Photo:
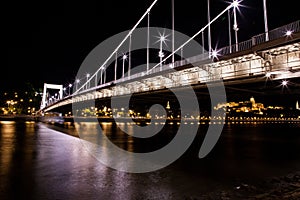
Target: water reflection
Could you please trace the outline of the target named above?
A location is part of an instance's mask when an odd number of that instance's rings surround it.
[[[7,174],[9,169],[10,169],[10,166],[14,149],[15,137],[15,128],[16,130],[15,122],[11,121],[1,121],[0,124],[0,132],[1,132],[0,136],[1,160],[1,169],[0,167],[1,174]]]
[[[33,171],[35,164],[36,153],[37,153],[35,146],[36,139],[35,137],[36,131],[34,123],[18,123],[10,121],[1,121],[0,126],[0,141],[1,145],[0,148],[1,164],[0,162],[1,170],[1,192],[3,188],[5,192],[6,191],[10,191],[8,194],[11,199],[15,199],[17,196],[22,195],[25,197],[30,199],[33,193],[34,185],[34,176]]]
[[[198,159],[198,153],[207,129],[207,124],[200,124],[199,132],[192,145],[182,157],[164,169],[149,173],[141,174],[133,174],[121,172],[108,168],[93,157],[85,147],[82,140],[74,135],[78,135],[78,131],[93,133],[100,127],[95,123],[66,124],[62,127],[49,126],[45,124],[30,122],[25,123],[7,122],[1,121],[0,126],[0,199],[183,199],[194,196],[200,196],[204,193],[235,186],[238,181],[247,182],[260,180],[266,177],[285,174],[291,171],[300,169],[300,145],[299,124],[263,124],[258,123],[252,124],[245,123],[229,124],[225,126],[220,139],[211,153],[203,159]],[[152,140],[145,140],[137,139],[123,132],[114,123],[101,123],[101,128],[106,136],[117,145],[127,151],[138,152],[151,150],[165,144],[172,139],[179,125],[175,124],[168,126]],[[129,131],[134,131],[130,124],[118,124]],[[104,146],[108,145],[105,140],[96,142]]]

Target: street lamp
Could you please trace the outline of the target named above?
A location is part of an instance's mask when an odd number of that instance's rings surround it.
[[[69,84],[69,96],[70,94],[70,89],[72,86],[72,84]]]
[[[118,56],[118,52],[116,52],[115,57],[115,68],[114,73],[115,71],[114,78],[115,82],[117,79],[117,65],[118,61],[117,63]]]
[[[211,22],[210,17],[210,0],[207,0],[207,4],[208,10],[207,9],[208,21],[208,25],[209,23],[208,30],[208,43],[209,49],[208,47],[209,53],[209,57],[210,59],[211,49],[211,35],[210,20]]]
[[[166,36],[162,35],[161,35],[159,39],[160,43],[160,49],[159,53],[160,61],[160,72],[162,69],[162,60],[164,56],[164,54],[162,50],[163,42],[165,42],[166,38]]]
[[[234,19],[234,23],[233,28],[235,32],[236,49],[236,53],[238,50],[238,39],[237,32],[239,29],[237,23],[236,14],[236,10],[239,4],[240,3],[236,0],[234,0],[232,4],[233,5]]]
[[[229,42],[230,53],[232,53],[232,48],[231,33],[231,18],[230,9],[228,9],[228,28]]]
[[[103,76],[103,75],[105,72],[105,68],[106,67],[102,66],[100,68],[100,84],[104,84],[105,82]]]
[[[175,15],[174,0],[172,0],[172,53],[174,52],[175,44],[175,29],[174,31],[175,27],[175,21],[174,23],[175,19],[174,21]],[[172,56],[172,62],[174,65],[175,60],[174,53]]]
[[[212,50],[212,53],[211,54],[213,58],[217,58],[218,56],[218,51],[216,50]]]
[[[124,72],[125,68],[125,61],[128,57],[125,53],[122,58],[123,59],[122,70],[122,78],[124,78],[124,74],[125,70]]]
[[[79,81],[80,83],[80,79],[76,79],[76,90],[77,92]]]
[[[286,31],[285,35],[287,36],[291,36],[293,32],[294,31],[287,30],[289,31]]]
[[[263,0],[264,14],[264,21],[265,31],[266,37],[266,41],[269,41],[268,28],[267,15],[266,0]]]
[[[86,85],[86,89],[88,89],[88,80],[90,76],[90,74],[88,72],[86,75],[87,80]]]
[[[162,51],[163,43],[167,44],[166,43],[168,35],[165,35],[165,33],[161,34],[160,32],[159,35],[160,36],[154,36],[158,38],[158,40],[154,43],[160,42],[160,50],[158,55],[160,58],[160,64],[159,62],[160,66],[160,72],[162,69],[162,60],[164,56],[163,49]]]
[[[66,93],[66,87],[63,88],[64,93]]]
[[[284,80],[283,80],[281,85],[283,86],[287,86],[288,85],[288,81]]]

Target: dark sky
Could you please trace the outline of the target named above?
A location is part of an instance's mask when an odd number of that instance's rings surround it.
[[[132,0],[128,1],[110,0],[105,1],[99,0],[65,1],[67,0],[56,1],[42,0],[37,2],[29,1],[8,1],[7,5],[2,6],[4,23],[1,24],[3,42],[1,46],[4,50],[4,61],[1,68],[0,90],[6,90],[21,86],[28,81],[36,87],[42,87],[44,82],[56,84],[67,84],[73,80],[82,62],[91,50],[104,40],[120,32],[130,29],[138,20],[153,0]],[[191,36],[201,28],[207,21],[206,0],[175,0],[175,26],[176,30]],[[241,12],[238,16],[240,41],[248,39],[252,35],[264,32],[262,0],[242,0]],[[268,1],[269,30],[285,24],[299,20],[299,10],[295,0],[277,1]],[[151,26],[171,28],[171,0],[159,0],[151,13]],[[223,37],[227,37],[227,14],[212,27],[212,42],[213,46],[219,41],[225,41]],[[211,0],[211,18],[215,16],[228,5],[224,0]]]

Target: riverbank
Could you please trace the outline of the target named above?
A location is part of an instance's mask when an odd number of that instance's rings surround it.
[[[277,177],[273,177],[254,184],[244,183],[237,184],[234,188],[227,190],[211,192],[200,197],[187,197],[186,200],[229,200],[300,200],[300,171],[296,171],[298,172],[293,172],[288,174],[284,176]]]
[[[223,119],[215,119],[205,118],[197,119],[189,118],[183,119],[177,118],[169,119],[171,118],[166,119],[162,118],[157,119],[143,118],[119,117],[117,118],[107,117],[76,117],[75,120],[77,122],[93,122],[96,120],[99,122],[131,122],[133,121],[139,123],[148,123],[153,122],[162,123],[166,122],[167,123],[179,123],[183,122],[188,123],[196,123],[194,122],[203,123],[217,124],[222,123],[229,124],[252,123],[277,123],[281,124],[288,123],[300,123],[300,118],[230,118],[230,117]],[[59,119],[59,124],[62,124],[64,122],[74,122],[74,118],[71,116],[57,116],[45,117],[29,115],[0,115],[0,121],[33,121],[52,122],[56,123],[55,119]]]
[[[38,119],[34,116],[30,115],[0,115],[0,121],[35,121]]]

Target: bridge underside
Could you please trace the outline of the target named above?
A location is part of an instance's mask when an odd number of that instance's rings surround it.
[[[251,81],[247,78],[228,81],[224,81],[224,86],[225,86],[227,102],[249,101],[250,97],[254,97],[257,102],[264,102],[265,106],[290,105],[290,107],[294,107],[296,101],[300,99],[300,78],[295,78],[289,79],[289,85],[283,86],[281,80],[272,80],[263,76],[251,77]],[[143,115],[148,112],[150,107],[155,104],[159,104],[165,107],[169,104],[175,115],[179,115],[181,111],[176,108],[180,108],[178,99],[173,92],[166,88],[164,89],[135,93],[131,97],[129,106],[124,108],[127,110],[131,109],[141,113]],[[76,108],[83,110],[87,108],[99,108],[103,109],[104,107],[111,108],[111,97],[106,97],[104,98],[99,98],[95,100],[93,99],[87,100],[83,103],[79,102],[58,107],[52,110],[63,114],[68,113]],[[201,113],[210,113],[212,108],[211,107],[210,93],[206,84],[196,84],[192,86],[197,96]],[[122,95],[117,97],[117,100],[121,102],[126,99],[129,95]],[[176,91],[185,91],[186,87],[173,88]],[[189,100],[189,96],[183,96],[188,102]],[[177,93],[184,95],[184,92],[182,93]],[[121,110],[121,107],[117,109]]]

